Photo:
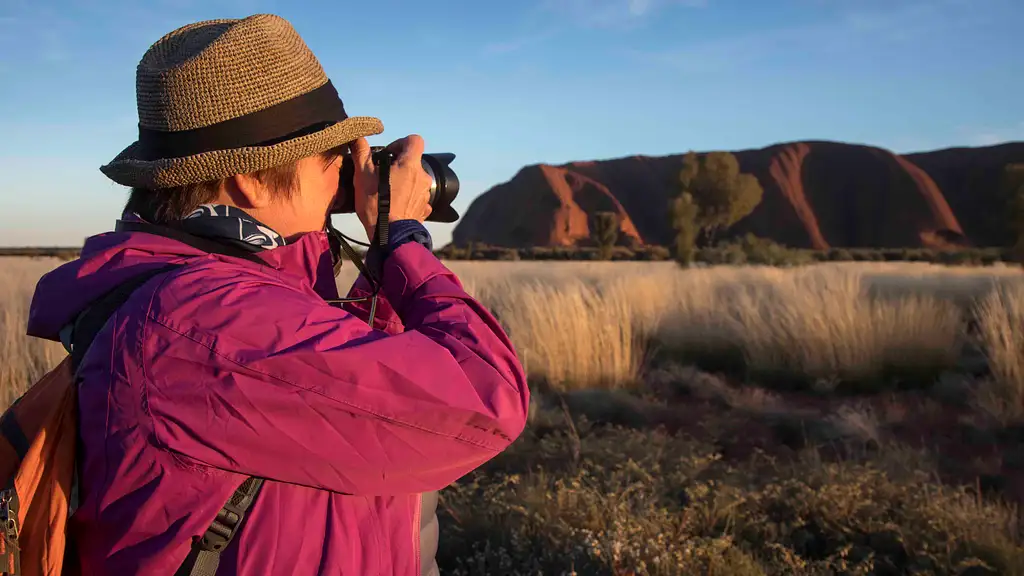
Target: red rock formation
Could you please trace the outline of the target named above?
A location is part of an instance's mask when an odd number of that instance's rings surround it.
[[[1002,236],[1004,212],[1004,201],[998,193],[1004,167],[1008,164],[1024,162],[1024,142],[1013,142],[999,145],[976,148],[955,148],[905,155],[906,159],[922,169],[940,189],[962,226],[964,234],[977,245],[996,245],[1006,240]]]
[[[828,245],[821,233],[816,216],[804,193],[802,171],[804,160],[811,151],[810,145],[803,143],[798,143],[781,150],[770,162],[769,173],[807,231],[810,238],[811,246],[817,249],[826,249]]]
[[[1024,143],[985,148],[947,150],[903,156],[875,147],[829,142],[799,142],[734,152],[743,171],[755,174],[765,191],[762,202],[753,213],[728,231],[730,236],[749,232],[797,247],[936,247],[994,243],[992,216],[985,213],[993,211],[999,174],[1006,163],[1024,161]],[[673,235],[667,209],[669,198],[675,195],[682,155],[658,157],[637,156],[601,161],[576,162],[561,166],[537,165],[525,167],[509,181],[489,190],[474,201],[453,232],[454,242],[460,245],[473,241],[499,246],[569,245],[589,243],[592,215],[599,211],[615,211],[621,216],[621,243],[671,244]],[[963,230],[960,220],[971,223]]]

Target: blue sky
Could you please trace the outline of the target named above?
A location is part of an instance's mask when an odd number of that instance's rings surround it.
[[[85,236],[111,229],[127,193],[97,170],[136,137],[134,69],[145,49],[163,34],[190,21],[271,12],[289,19],[316,53],[342,95],[350,114],[379,116],[386,133],[370,141],[379,145],[413,132],[423,135],[429,151],[453,151],[464,188],[455,206],[463,211],[477,194],[510,178],[525,164],[716,149],[742,149],[801,139],[825,139],[874,144],[902,152],[1024,139],[1024,44],[1020,39],[1024,2],[1013,0],[481,0],[388,1],[164,0],[143,3],[126,0],[0,0],[0,245],[80,245]],[[438,245],[449,241],[452,225],[430,225]],[[334,223],[351,234],[358,230],[353,217],[337,217]]]

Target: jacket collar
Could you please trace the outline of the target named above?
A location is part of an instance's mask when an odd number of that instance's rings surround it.
[[[326,298],[337,298],[337,291],[334,281],[335,260],[326,232],[316,232],[304,234],[290,243],[277,232],[242,209],[221,204],[203,204],[183,219],[174,224],[177,229],[192,235],[230,245],[252,253],[269,266],[279,271],[296,277]],[[136,212],[124,211],[121,220],[131,222],[145,222],[144,218]],[[323,264],[324,252],[332,263],[331,272],[327,274]],[[323,280],[326,275],[330,277],[329,287]]]
[[[235,245],[249,251],[257,251],[277,248],[286,245],[285,239],[274,230],[242,209],[232,206],[211,203],[201,205],[195,210],[174,224],[176,228],[193,235]],[[121,221],[132,222],[142,222],[146,221],[139,213],[126,210],[122,215]]]
[[[86,240],[79,258],[61,265],[44,275],[37,284],[29,313],[28,334],[57,341],[60,329],[71,321],[93,301],[127,280],[149,270],[172,263],[182,263],[207,256],[205,252],[177,240],[143,232],[117,231],[95,235]],[[255,255],[266,265],[262,270],[278,277],[282,282],[300,290],[313,292],[325,299],[338,299],[338,291],[335,283],[334,262],[326,232],[310,232],[297,237],[287,244],[268,250],[256,248]],[[225,256],[242,266],[255,267],[261,265],[241,259]]]

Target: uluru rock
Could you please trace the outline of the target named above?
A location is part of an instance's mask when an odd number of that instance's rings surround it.
[[[763,200],[753,213],[728,231],[729,237],[750,232],[795,247],[826,249],[832,247],[940,247],[997,244],[998,240],[999,180],[1006,164],[1024,161],[1024,142],[981,148],[960,148],[906,155],[871,146],[809,140],[735,152],[742,171],[754,174],[764,188]],[[568,246],[588,243],[595,212],[613,211],[620,215],[620,243],[670,245],[674,236],[666,207],[676,192],[682,154],[657,157],[635,156],[601,161],[575,162],[559,166],[533,165],[521,169],[512,179],[489,190],[473,201],[452,234],[455,245],[464,245],[471,241],[497,246]]]

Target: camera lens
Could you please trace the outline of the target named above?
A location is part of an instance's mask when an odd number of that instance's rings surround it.
[[[431,179],[430,196],[431,213],[427,221],[450,223],[458,220],[459,216],[457,212],[451,205],[457,196],[460,188],[459,178],[449,165],[456,158],[453,153],[423,154],[422,156],[422,166]],[[332,208],[331,213],[354,213],[354,206],[353,165],[350,156],[346,155],[342,162],[336,203]],[[383,150],[383,147],[370,147],[376,162],[378,153]]]
[[[433,211],[427,220],[441,222],[453,222],[458,219],[458,214],[451,206],[459,191],[460,183],[458,177],[450,167],[450,163],[454,160],[455,155],[450,153],[441,153],[437,154],[423,154],[422,161],[424,169],[432,179],[430,202]]]

